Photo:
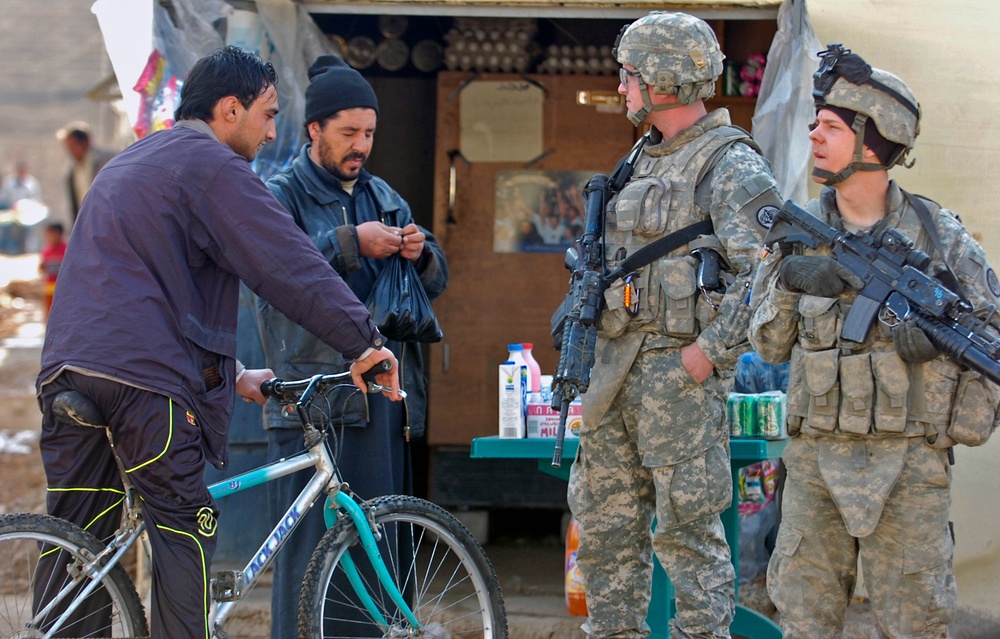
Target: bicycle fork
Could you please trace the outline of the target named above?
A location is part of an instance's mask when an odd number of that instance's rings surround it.
[[[422,626],[391,577],[378,549],[376,540],[369,522],[361,508],[354,500],[341,491],[332,497],[338,507],[343,509],[351,518],[359,534],[362,545],[375,571],[380,583],[385,589],[389,597],[416,631]],[[366,609],[383,632],[387,631],[391,625],[384,617],[371,597],[349,552],[345,550],[342,560],[342,566],[351,585]]]

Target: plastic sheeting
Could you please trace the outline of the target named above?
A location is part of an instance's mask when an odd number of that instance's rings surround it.
[[[264,180],[289,164],[305,141],[304,124],[304,92],[308,84],[307,69],[319,55],[334,53],[333,48],[305,9],[290,0],[257,0],[256,5],[258,13],[274,49],[271,58],[279,77],[278,89],[280,112],[276,119],[277,136],[275,141],[265,146],[258,155],[253,168]]]
[[[822,49],[808,18],[805,0],[784,0],[778,12],[778,29],[770,47],[760,93],[752,122],[754,137],[771,163],[774,176],[783,197],[801,203],[809,200],[808,191],[811,145],[808,136],[808,126],[816,119],[811,93],[813,72],[819,67],[816,52]]]

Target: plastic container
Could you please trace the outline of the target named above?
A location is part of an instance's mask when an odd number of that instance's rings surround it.
[[[572,616],[588,616],[585,592],[585,587],[582,575],[577,564],[577,554],[579,546],[579,524],[575,518],[571,518],[567,529],[566,546],[565,577],[565,595],[567,611]]]
[[[529,367],[523,353],[523,345],[519,344],[509,344],[507,360],[513,362],[522,367],[523,376],[522,383],[526,393],[532,392],[529,387],[530,375]]]
[[[533,343],[522,343],[522,355],[528,367],[529,384],[528,388],[530,393],[541,393],[541,373],[540,366],[534,358],[532,353]]]

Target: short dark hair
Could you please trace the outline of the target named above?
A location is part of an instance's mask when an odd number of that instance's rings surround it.
[[[245,108],[249,109],[251,105],[264,91],[279,82],[273,64],[264,61],[255,53],[231,45],[219,49],[197,61],[182,84],[181,101],[174,114],[175,120],[196,119],[211,121],[215,104],[224,97],[235,96]]]
[[[59,222],[54,222],[46,224],[46,229],[58,233],[59,235],[63,235],[65,229],[63,224]]]

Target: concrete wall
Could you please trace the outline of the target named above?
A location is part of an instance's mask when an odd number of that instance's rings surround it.
[[[840,42],[865,58],[871,65],[893,72],[905,80],[917,96],[923,111],[921,130],[913,156],[918,161],[912,169],[894,168],[890,174],[906,189],[929,197],[959,214],[968,228],[983,235],[982,243],[994,266],[1000,267],[1000,216],[996,215],[998,196],[996,171],[1000,164],[1000,120],[995,116],[1000,91],[1000,5],[994,0],[963,0],[945,3],[938,0],[808,0],[807,6],[814,29],[822,43]],[[1000,474],[1000,436],[995,436],[985,447],[956,449],[952,514],[957,539],[955,562],[961,605],[992,611],[1000,599]]]
[[[43,2],[19,0],[0,0],[0,58],[3,62],[3,71],[0,75],[0,173],[9,174],[18,160],[27,161],[33,174],[40,180],[45,201],[50,208],[52,216],[65,221],[69,219],[68,195],[64,177],[69,165],[62,143],[54,137],[55,131],[72,119],[90,122],[95,143],[113,149],[118,119],[109,103],[90,100],[85,95],[112,72],[96,18],[90,11],[91,0],[47,0]]]

